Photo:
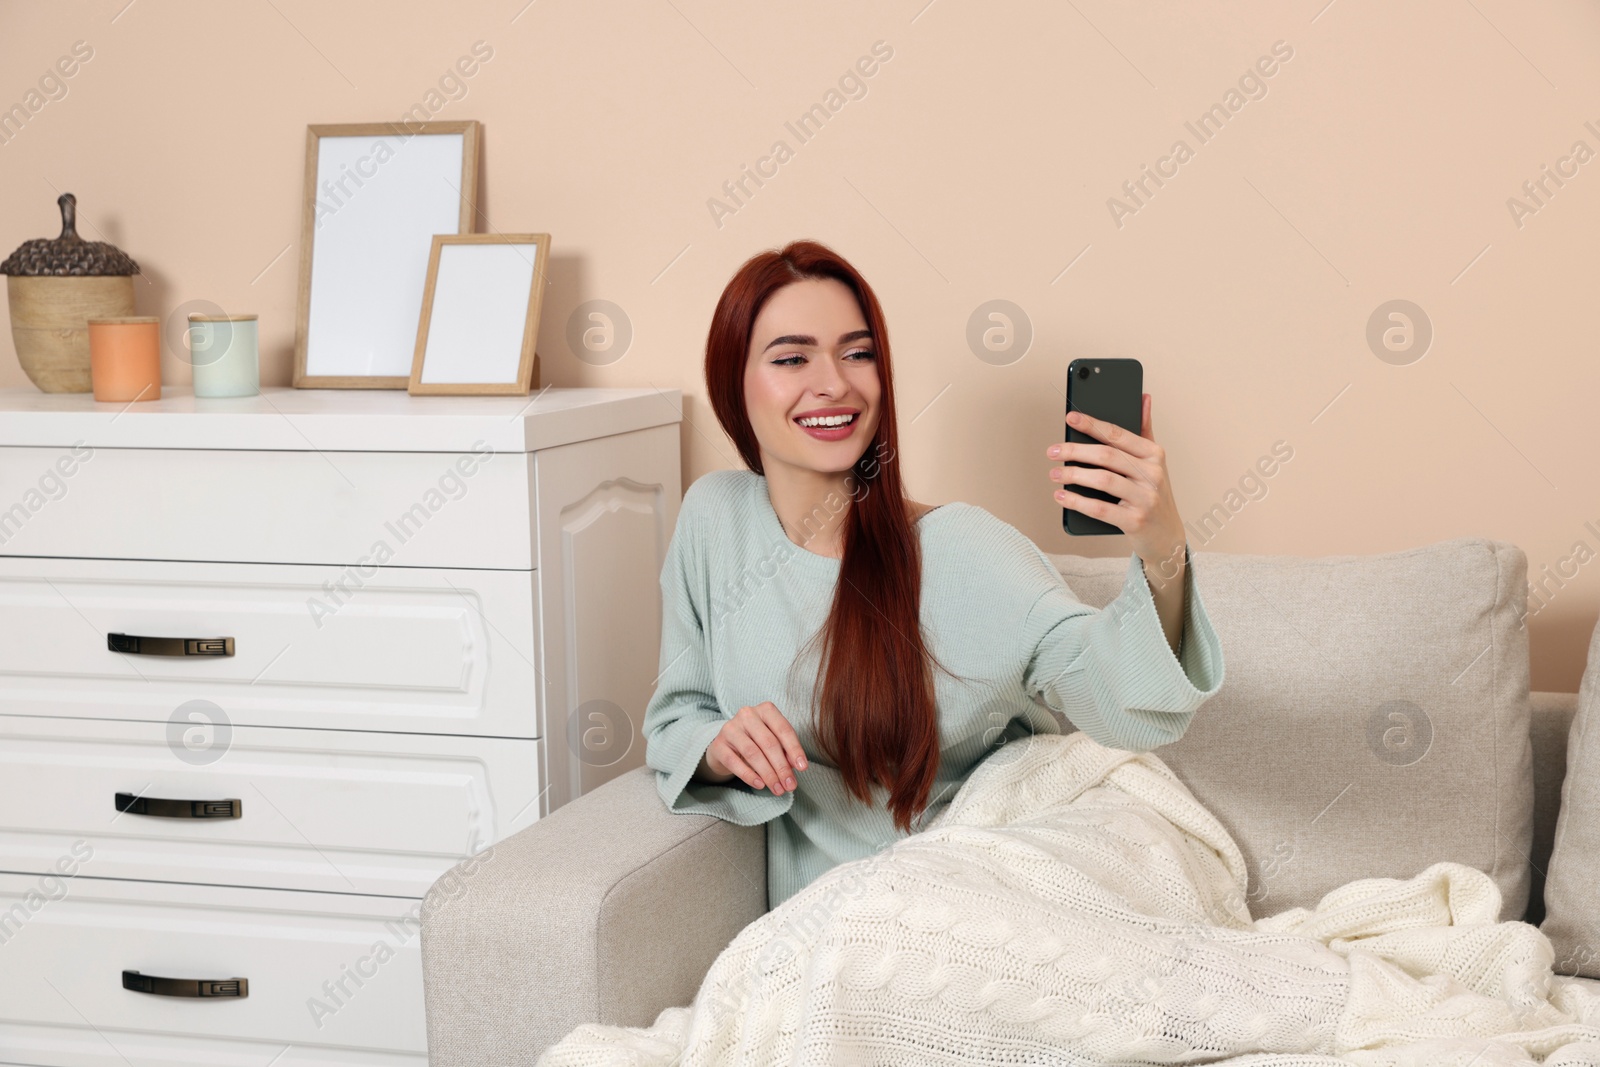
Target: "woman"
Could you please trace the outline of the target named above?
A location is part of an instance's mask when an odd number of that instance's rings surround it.
[[[664,569],[661,674],[645,715],[646,756],[668,809],[767,826],[769,907],[775,907],[834,865],[863,857],[930,823],[981,761],[1009,740],[1062,728],[1039,700],[1105,746],[1144,752],[1177,739],[1225,677],[1220,646],[1191,577],[1188,550],[1159,447],[1150,438],[1150,396],[1145,394],[1142,435],[1075,413],[1073,424],[1102,443],[1052,444],[1046,455],[1105,467],[1056,466],[1052,479],[1108,491],[1117,505],[1057,488],[1056,502],[1117,525],[1136,547],[1120,597],[1102,611],[1081,604],[1034,542],[980,507],[957,502],[935,507],[906,499],[900,474],[890,345],[882,311],[872,290],[852,266],[820,243],[799,241],[749,259],[731,279],[714,312],[704,365],[712,407],[749,469],[714,471],[695,481],[684,498]]]

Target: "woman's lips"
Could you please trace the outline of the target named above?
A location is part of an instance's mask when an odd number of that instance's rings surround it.
[[[822,427],[807,427],[798,422],[794,422],[802,431],[819,440],[830,441],[842,440],[849,437],[860,420],[860,415],[856,414],[850,422],[840,426]]]

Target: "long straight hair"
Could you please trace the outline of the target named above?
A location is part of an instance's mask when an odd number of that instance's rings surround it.
[[[898,460],[897,429],[889,337],[882,309],[871,287],[845,259],[816,241],[802,240],[752,256],[731,278],[716,307],[707,340],[705,374],[711,407],[750,470],[764,475],[759,448],[745,405],[744,382],[754,321],[767,300],[782,287],[806,279],[835,279],[852,290],[871,332],[881,393],[880,415],[874,438],[852,469],[851,504],[842,534],[843,555],[830,615],[813,639],[823,642],[818,667],[816,738],[853,796],[870,805],[872,783],[885,787],[896,827],[909,833],[913,817],[925,810],[938,771],[940,748],[931,666],[937,663],[925,645],[920,626],[921,553],[908,511]]]

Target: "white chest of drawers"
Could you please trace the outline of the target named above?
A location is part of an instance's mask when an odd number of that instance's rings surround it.
[[[210,400],[174,388],[149,404],[95,404],[89,396],[0,389],[0,1062],[56,1067],[175,1064],[372,1067],[427,1062],[419,945],[421,897],[441,873],[473,853],[492,863],[492,844],[644,759],[638,727],[659,666],[660,568],[681,501],[678,391],[552,388],[536,397],[412,397],[402,392],[266,388],[260,397]]]

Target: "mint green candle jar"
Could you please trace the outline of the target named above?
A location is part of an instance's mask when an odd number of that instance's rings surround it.
[[[257,314],[223,315],[190,314],[189,319],[189,344],[193,378],[193,389],[195,397],[236,397],[253,396],[259,393],[259,352]]]

